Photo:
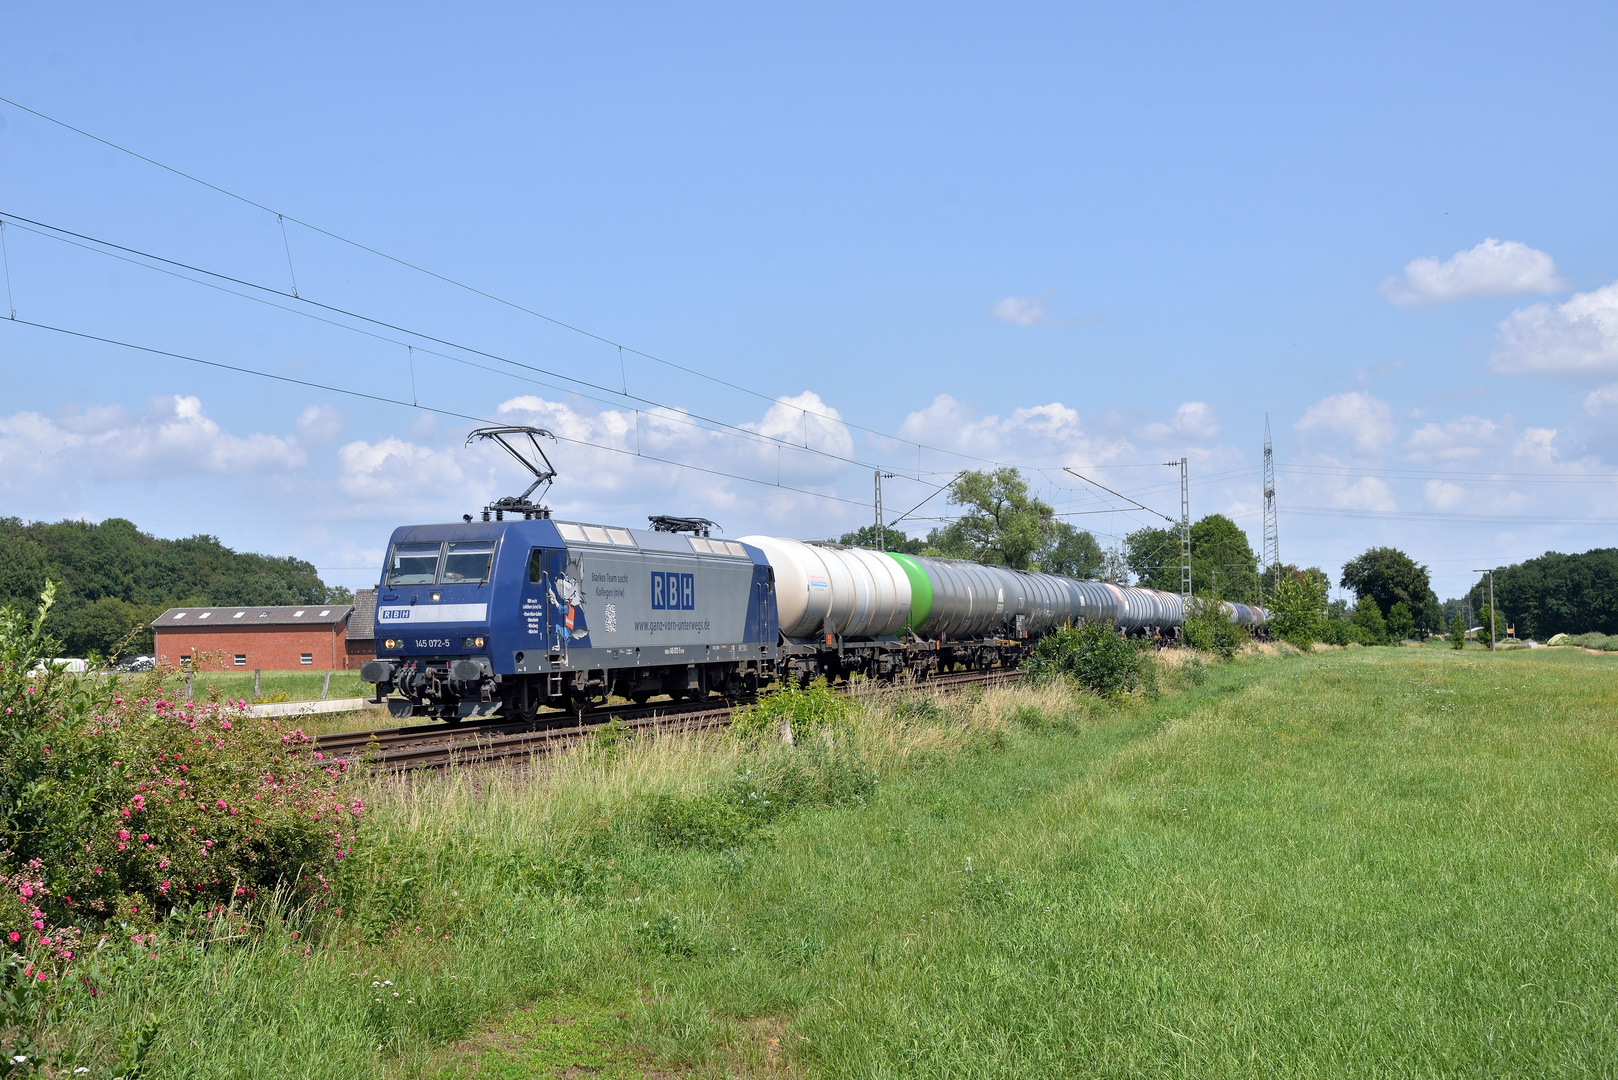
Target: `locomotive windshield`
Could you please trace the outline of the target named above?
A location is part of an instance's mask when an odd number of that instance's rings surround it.
[[[413,585],[428,585],[436,583],[440,553],[442,545],[438,543],[399,543],[394,545],[389,559],[386,583],[390,586]]]
[[[442,577],[442,583],[483,583],[488,581],[494,547],[494,541],[449,542]]]

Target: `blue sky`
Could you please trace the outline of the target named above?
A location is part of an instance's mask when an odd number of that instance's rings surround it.
[[[832,535],[870,520],[871,465],[887,466],[890,517],[962,467],[1017,463],[1064,513],[1109,506],[1060,470],[1066,464],[1176,514],[1168,458],[1191,458],[1193,514],[1230,512],[1259,544],[1259,454],[1266,412],[1275,436],[1283,558],[1330,571],[1371,544],[1394,543],[1432,567],[1441,596],[1464,590],[1474,567],[1611,544],[1618,506],[1618,266],[1612,208],[1615,12],[1610,6],[1265,8],[965,6],[669,7],[283,7],[271,12],[105,6],[19,8],[0,47],[0,95],[295,218],[596,335],[591,337],[367,253],[144,162],[0,103],[0,209],[16,318],[473,416],[556,429],[557,512],[630,524],[658,511],[713,516],[732,534]],[[365,583],[393,524],[456,517],[522,485],[502,460],[462,446],[470,422],[14,325],[0,327],[0,512],[33,519],[129,517],[160,536],[210,532],[236,547],[310,558],[330,582]],[[288,292],[270,306],[71,245],[20,217]],[[1072,517],[1108,539],[1150,519],[1111,512]],[[306,300],[396,325],[378,338]]]

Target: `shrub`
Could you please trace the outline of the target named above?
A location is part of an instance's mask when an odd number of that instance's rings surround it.
[[[1391,643],[1399,643],[1413,635],[1416,629],[1414,617],[1409,607],[1402,602],[1397,602],[1390,608],[1386,621],[1386,632]]]
[[[800,688],[790,684],[762,695],[757,703],[738,713],[732,718],[731,731],[744,738],[763,736],[771,737],[789,730],[794,739],[801,738],[822,729],[838,727],[847,722],[852,712],[853,704],[849,698],[830,689],[824,680],[818,680],[808,686]]]
[[[1458,612],[1451,621],[1448,638],[1452,650],[1460,650],[1464,649],[1466,637],[1466,628],[1464,620]]]
[[[1375,601],[1367,596],[1358,600],[1353,610],[1350,622],[1359,643],[1367,645],[1381,645],[1387,642],[1387,628],[1385,620]]]
[[[34,619],[0,608],[0,830],[10,848],[0,855],[0,871],[19,894],[28,885],[40,914],[25,919],[23,927],[0,927],[7,935],[43,924],[69,928],[87,920],[113,917],[149,928],[164,909],[225,906],[285,888],[296,898],[324,893],[326,877],[350,848],[364,805],[346,794],[351,771],[346,760],[326,760],[301,731],[282,731],[273,721],[246,716],[244,703],[177,703],[164,696],[160,671],[126,691],[113,677],[70,675],[49,664],[29,676],[56,645],[42,629],[55,592],[48,586]],[[69,930],[49,932],[53,947]],[[0,915],[21,919],[21,915],[0,907]]]
[[[1042,638],[1023,665],[1034,679],[1063,677],[1070,678],[1089,691],[1105,697],[1114,697],[1139,689],[1155,689],[1155,665],[1147,652],[1151,645],[1141,640],[1131,641],[1121,636],[1109,623],[1087,619],[1082,624],[1066,626]]]
[[[1275,637],[1307,650],[1313,643],[1326,638],[1326,584],[1313,576],[1296,575],[1287,577],[1276,584],[1267,604],[1272,616],[1271,629]]]
[[[1224,610],[1218,598],[1194,597],[1190,602],[1183,628],[1186,642],[1198,650],[1212,652],[1227,660],[1232,658],[1248,636],[1246,629],[1235,624]]]

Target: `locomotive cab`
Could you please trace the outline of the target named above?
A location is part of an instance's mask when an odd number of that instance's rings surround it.
[[[491,652],[494,585],[504,537],[481,523],[462,526],[422,526],[397,530],[390,544],[377,598],[376,625],[377,659],[362,666],[361,678],[377,685],[378,700],[387,698],[393,715],[402,718],[423,712],[453,721],[494,710],[495,673]],[[388,698],[396,690],[402,698]]]

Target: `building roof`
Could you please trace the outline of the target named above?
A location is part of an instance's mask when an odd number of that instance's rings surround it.
[[[335,604],[308,604],[295,606],[171,607],[151,623],[154,630],[206,629],[215,631],[253,626],[341,625],[353,610],[353,605]]]
[[[356,590],[354,597],[353,613],[349,623],[347,638],[351,641],[374,640],[375,616],[377,591],[375,587]]]

